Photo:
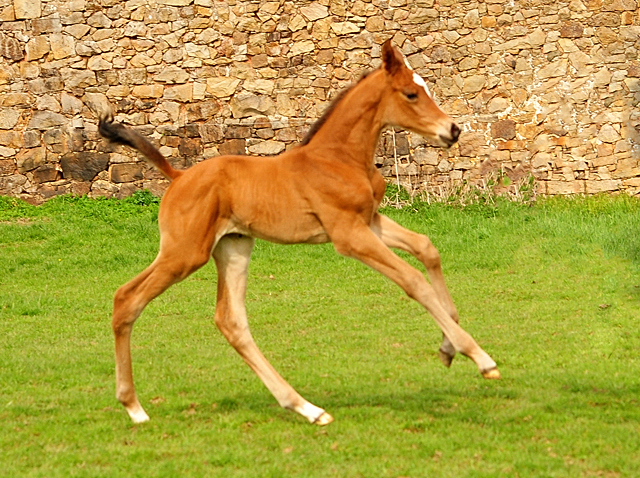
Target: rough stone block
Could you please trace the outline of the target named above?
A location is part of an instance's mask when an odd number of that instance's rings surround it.
[[[633,158],[628,158],[617,161],[615,170],[611,174],[612,178],[617,179],[624,179],[637,176],[640,176],[640,168],[638,164],[638,160]]]
[[[448,49],[445,45],[435,45],[432,50],[430,56],[431,61],[435,63],[440,62],[446,62],[451,61],[451,55]]]
[[[147,80],[147,72],[146,68],[129,68],[118,72],[119,80],[121,84],[130,85],[143,85]]]
[[[549,153],[539,152],[532,157],[531,166],[535,169],[548,169],[550,162],[551,164],[552,158]]]
[[[415,162],[419,165],[425,165],[436,166],[439,161],[439,151],[434,148],[423,148],[415,151],[412,157]]]
[[[0,195],[16,196],[24,192],[28,188],[30,187],[30,183],[27,177],[21,174],[15,174],[7,176],[0,176]]]
[[[218,98],[223,98],[228,97],[234,94],[237,88],[241,81],[237,78],[221,77],[214,78],[207,78],[207,92]]]
[[[142,165],[137,163],[121,163],[112,165],[110,169],[110,180],[115,183],[125,183],[143,179]]]
[[[62,24],[60,18],[50,17],[48,18],[40,18],[32,20],[31,24],[32,30],[34,35],[40,35],[46,33],[62,33]]]
[[[88,68],[93,71],[101,71],[110,70],[113,68],[113,64],[105,60],[99,56],[94,56],[89,59],[87,65]]]
[[[482,90],[486,83],[486,77],[483,75],[473,75],[464,79],[464,83],[463,90],[464,93],[476,93]]]
[[[0,108],[0,130],[9,130],[15,127],[20,119],[21,115],[21,111],[16,109],[10,108]]]
[[[176,102],[186,103],[191,101],[193,97],[193,83],[187,83],[187,84],[164,88],[164,91],[162,97],[167,100],[178,101]]]
[[[16,19],[32,19],[39,18],[42,13],[42,7],[41,0],[13,0],[14,12]]]
[[[164,87],[161,85],[138,85],[133,88],[132,93],[133,96],[141,98],[159,98],[163,96],[164,91]]]
[[[221,155],[246,155],[246,139],[232,139],[225,142],[219,145],[219,151]]]
[[[567,72],[568,60],[562,59],[555,62],[551,63],[544,67],[536,71],[536,75],[539,79],[543,79],[559,77],[565,76]]]
[[[19,172],[24,173],[32,170],[44,164],[46,156],[46,151],[44,147],[39,147],[30,149],[23,150],[16,155],[16,165]]]
[[[251,138],[251,128],[243,126],[231,125],[233,126],[229,126],[225,132],[224,137],[230,139]]]
[[[23,147],[24,143],[22,136],[19,131],[10,130],[12,131],[0,131],[0,145],[7,147],[11,149],[18,149]]]
[[[583,193],[585,190],[585,182],[576,180],[570,181],[562,181],[552,180],[545,182],[546,188],[546,194],[551,195],[567,195]]]
[[[51,51],[53,58],[57,60],[69,57],[75,55],[75,40],[72,36],[61,33],[55,33],[50,35],[50,45]]]
[[[52,128],[57,126],[61,126],[67,123],[67,119],[64,115],[50,111],[35,111],[32,116],[27,126],[27,129],[35,129],[44,130]]]
[[[620,189],[622,185],[622,181],[617,179],[611,179],[609,180],[587,180],[585,183],[585,192],[588,194],[595,194],[599,193],[604,192],[616,191]]]
[[[25,48],[27,61],[33,61],[41,58],[45,56],[50,50],[50,45],[48,40],[46,36],[39,36],[30,39],[26,44]]]
[[[112,23],[112,22],[102,11],[98,11],[91,15],[86,21],[88,25],[97,28],[110,28]]]
[[[212,143],[220,141],[223,137],[223,133],[221,127],[217,125],[213,124],[209,124],[205,123],[205,124],[200,125],[200,135],[204,143]]]
[[[16,165],[14,160],[12,159],[0,159],[0,176],[5,176],[16,173]]]
[[[165,68],[158,74],[154,76],[154,80],[165,83],[169,83],[180,84],[185,83],[189,80],[190,76],[188,72],[183,69],[179,67],[174,65],[170,65]]]
[[[202,144],[200,139],[192,138],[181,138],[178,145],[178,148],[180,155],[186,158],[200,157],[202,154]]]
[[[330,14],[326,6],[315,3],[309,4],[311,5],[304,6],[300,8],[300,13],[304,16],[307,21],[313,22],[326,17]]]
[[[561,37],[568,38],[579,38],[583,36],[584,28],[580,22],[571,20],[572,21],[567,21],[563,23],[560,29],[560,33]]]
[[[23,49],[20,42],[14,38],[1,34],[0,35],[0,55],[12,61],[18,61],[24,58],[25,56]]]
[[[113,197],[117,194],[119,190],[118,186],[109,182],[105,180],[95,180],[91,185],[89,196],[92,197]]]
[[[43,164],[33,171],[33,178],[35,183],[42,183],[54,181],[60,179],[60,173],[54,164]]]
[[[60,164],[62,169],[64,179],[75,179],[85,181],[92,181],[102,171],[106,171],[109,161],[109,153],[85,152],[78,152],[68,153],[62,156]]]
[[[96,76],[94,72],[85,70],[78,70],[70,68],[62,68],[60,72],[61,74],[61,79],[64,84],[64,88],[68,91],[77,88],[81,88],[83,89],[97,84]]]
[[[606,143],[614,143],[621,139],[621,137],[617,130],[613,126],[609,124],[604,124],[601,128],[599,132],[597,138]]]
[[[41,143],[41,135],[39,131],[35,131],[31,130],[32,131],[24,131],[22,137],[23,135],[24,147],[27,148],[33,148],[39,146]]]
[[[594,15],[591,19],[591,24],[596,27],[616,27],[620,26],[621,22],[621,17],[619,13],[608,12],[606,13],[598,13]]]
[[[508,119],[492,123],[491,128],[491,133],[493,138],[500,138],[508,140],[514,139],[516,134],[516,125],[515,121]]]
[[[233,118],[240,118],[258,115],[271,115],[275,113],[275,106],[271,98],[267,96],[261,96],[243,93],[242,93],[233,97],[230,104],[232,112]]]
[[[285,150],[285,145],[283,142],[271,140],[266,140],[253,145],[248,148],[249,152],[253,154],[260,155],[277,155]]]
[[[624,82],[629,91],[634,92],[640,92],[640,78],[625,78]]]

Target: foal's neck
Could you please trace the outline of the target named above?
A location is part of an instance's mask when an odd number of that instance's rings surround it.
[[[375,151],[383,126],[382,104],[384,89],[384,79],[380,76],[384,73],[378,71],[371,74],[355,86],[337,105],[325,123],[318,131],[309,143],[310,148],[331,151],[332,159],[349,162],[356,162],[368,169],[372,165]]]

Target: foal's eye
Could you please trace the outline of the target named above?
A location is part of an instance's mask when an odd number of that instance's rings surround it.
[[[414,92],[405,92],[404,95],[409,101],[413,101],[417,100],[418,96],[418,94]]]

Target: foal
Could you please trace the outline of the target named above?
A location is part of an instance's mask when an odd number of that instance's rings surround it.
[[[162,200],[158,218],[161,236],[159,254],[150,266],[135,278],[118,289],[115,295],[112,326],[115,337],[116,369],[116,395],[135,423],[149,420],[135,393],[130,354],[130,338],[134,322],[151,300],[204,265],[213,255],[218,271],[215,323],[230,343],[263,382],[282,407],[293,410],[313,423],[324,425],[334,420],[327,412],[305,400],[276,371],[258,349],[249,330],[244,302],[249,261],[255,237],[282,244],[332,242],[338,253],[357,259],[388,277],[429,311],[442,330],[444,338],[439,353],[444,364],[449,366],[457,351],[473,360],[485,378],[495,379],[500,377],[496,364],[458,324],[458,314],[443,279],[438,252],[427,237],[405,229],[377,211],[385,190],[385,181],[372,162],[381,131],[388,126],[397,126],[423,135],[446,147],[456,143],[460,129],[435,103],[424,81],[409,68],[399,50],[386,41],[382,49],[382,67],[362,79],[342,96],[312,129],[301,145],[274,157],[221,156],[201,162],[187,170],[175,170],[156,148],[140,135],[107,117],[100,119],[99,132],[110,141],[131,146],[144,154],[171,182]],[[428,283],[423,274],[395,255],[389,248],[398,248],[412,254],[424,264],[432,285]]]

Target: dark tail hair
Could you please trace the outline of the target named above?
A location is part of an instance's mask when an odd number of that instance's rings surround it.
[[[182,171],[174,169],[156,147],[134,130],[118,123],[113,122],[113,115],[110,113],[101,117],[99,121],[99,133],[110,142],[130,146],[143,154],[152,164],[156,166],[167,179],[172,180],[181,175]]]

